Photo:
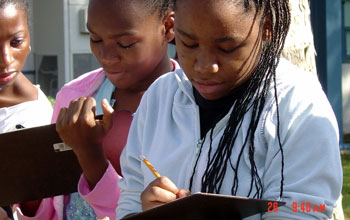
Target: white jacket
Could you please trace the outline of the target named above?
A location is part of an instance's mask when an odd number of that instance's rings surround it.
[[[298,69],[287,61],[281,59],[277,72],[277,84],[280,120],[280,135],[284,153],[284,188],[282,200],[286,202],[285,206],[279,207],[278,211],[250,217],[249,219],[325,219],[331,218],[331,214],[337,199],[340,195],[342,183],[342,171],[338,140],[338,128],[335,116],[316,76]],[[128,214],[141,211],[140,194],[149,183],[154,180],[154,176],[144,164],[140,162],[138,155],[143,154],[155,167],[161,175],[167,176],[180,188],[188,189],[194,165],[198,155],[200,144],[199,108],[195,103],[191,84],[181,69],[158,79],[148,90],[143,97],[141,103],[132,123],[127,144],[121,156],[121,165],[124,178],[119,184],[121,193],[117,210],[118,219]],[[263,194],[262,199],[278,200],[280,193],[281,171],[281,154],[276,134],[277,124],[277,117],[273,85],[273,81],[255,134],[255,161],[258,172],[263,184]],[[246,148],[241,159],[238,173],[239,186],[236,196],[247,196],[251,181],[248,148]],[[201,179],[206,166],[210,139],[206,137],[193,181],[192,192],[198,192],[201,188]],[[231,159],[236,161],[249,125],[251,110],[245,117],[234,146]],[[229,117],[230,113],[215,125],[213,136],[213,149],[211,155],[215,152]],[[220,194],[230,194],[234,171],[228,166]],[[300,207],[304,203],[311,203],[313,209],[297,212],[293,212],[293,203]],[[313,208],[325,205],[326,211],[320,212]]]

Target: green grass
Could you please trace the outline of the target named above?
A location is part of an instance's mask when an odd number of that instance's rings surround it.
[[[343,182],[343,187],[342,192],[343,198],[342,203],[345,216],[346,219],[350,219],[350,152],[347,152],[342,154],[342,162],[344,175]]]
[[[52,106],[54,106],[55,100],[56,99],[50,96],[47,96],[47,97],[50,102]]]

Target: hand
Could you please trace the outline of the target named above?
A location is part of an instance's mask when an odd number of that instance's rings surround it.
[[[102,219],[97,219],[100,220],[110,220],[109,217],[105,217]]]
[[[146,189],[142,192],[141,197],[142,207],[143,211],[145,211],[152,208],[172,201],[178,198],[186,197],[186,196],[190,195],[190,191],[183,189],[178,189],[176,186],[168,177],[163,176],[156,179],[149,184]]]
[[[81,97],[77,100],[72,100],[68,108],[62,108],[59,113],[56,124],[56,129],[59,134],[61,138],[68,146],[72,147],[75,153],[78,154],[82,152],[86,153],[88,149],[87,146],[93,147],[100,146],[103,135],[111,128],[112,124],[112,119],[113,109],[105,99],[101,103],[104,115],[102,120],[95,120],[95,115],[96,101],[92,98]]]
[[[93,188],[103,175],[108,166],[108,163],[102,147],[102,138],[112,126],[112,121],[113,109],[105,99],[101,102],[104,114],[102,120],[96,120],[95,117],[96,101],[92,98],[81,97],[77,100],[72,100],[68,108],[63,108],[61,109],[56,122],[56,129],[59,135],[64,142],[73,149],[74,153],[76,154],[81,167],[83,169],[84,175],[91,189]]]
[[[11,220],[11,218],[9,218],[6,211],[1,207],[0,208],[0,220]]]

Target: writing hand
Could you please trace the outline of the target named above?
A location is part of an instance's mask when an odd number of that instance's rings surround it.
[[[190,195],[190,191],[183,189],[178,189],[174,183],[167,177],[163,176],[161,176],[150,183],[142,193],[141,196],[142,207],[143,211],[147,210],[152,208],[172,201],[178,198],[186,197],[186,196]]]

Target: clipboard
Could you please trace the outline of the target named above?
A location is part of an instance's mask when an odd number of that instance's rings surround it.
[[[45,198],[60,195],[72,193],[77,191],[77,185],[82,171],[74,152],[66,145],[62,141],[56,131],[55,123],[48,125],[31,128],[26,128],[6,133],[0,134],[0,174],[1,178],[0,185],[0,206],[4,206],[17,203]]]
[[[121,220],[165,220],[163,219],[172,220],[210,220],[214,219],[217,220],[240,219],[268,211],[273,211],[273,205],[280,206],[284,205],[286,203],[284,202],[268,200],[254,199],[243,197],[206,193],[196,193],[191,195],[157,207],[150,209],[146,211],[125,217]]]

